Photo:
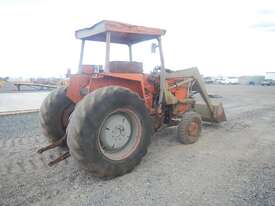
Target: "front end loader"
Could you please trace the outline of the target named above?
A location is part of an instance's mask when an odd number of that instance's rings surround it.
[[[111,21],[104,20],[91,27],[76,31],[76,38],[81,39],[81,47],[79,67],[78,73],[71,76],[67,87],[62,87],[50,93],[41,106],[40,115],[40,122],[44,135],[48,137],[52,144],[39,150],[39,154],[57,146],[66,146],[69,151],[48,164],[51,166],[62,160],[71,156],[94,175],[102,177],[115,177],[131,171],[141,160],[146,153],[153,133],[166,126],[178,125],[178,138],[181,143],[188,144],[195,143],[200,135],[202,121],[219,122],[226,120],[222,104],[213,104],[209,98],[203,81],[197,67],[183,70],[172,71],[165,68],[161,37],[165,34],[165,30],[132,25]],[[133,61],[132,46],[146,40],[156,40],[157,44],[152,44],[152,50],[158,49],[160,57],[160,64],[149,74],[143,73],[143,63]],[[106,48],[104,67],[100,65],[83,65],[83,56],[86,41],[94,41],[105,42]],[[110,61],[110,45],[113,43],[128,45],[129,51],[129,61]],[[204,101],[204,104],[198,104],[194,97],[194,93],[199,93]]]

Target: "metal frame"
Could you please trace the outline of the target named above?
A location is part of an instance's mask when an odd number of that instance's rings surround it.
[[[82,29],[75,32],[75,34],[76,38],[88,40],[105,42],[106,38],[106,33],[109,32],[114,32],[117,34],[113,36],[112,42],[114,43],[127,44],[134,44],[143,41],[154,39],[166,33],[166,31],[162,29],[152,28],[141,26],[127,24],[119,22],[103,20],[89,28]],[[124,38],[126,34],[127,38]]]
[[[161,109],[161,106],[163,102],[163,99],[165,87],[165,83],[166,75],[164,59],[162,45],[161,37],[159,37],[157,38],[158,42],[158,45],[160,57],[161,66],[160,79],[160,92],[158,104],[159,104],[159,109]]]
[[[106,47],[105,64],[105,71],[108,72],[109,70],[110,54],[110,50],[111,36],[111,32],[107,32],[106,35]],[[85,45],[85,41],[86,40],[82,39],[81,46],[80,57],[79,62],[79,66],[78,73],[80,73],[82,62],[83,64],[84,49]],[[131,60],[132,56],[131,52],[129,55],[130,55],[130,61],[133,61]],[[130,48],[129,47],[129,52],[130,52]]]
[[[128,45],[129,53],[129,61],[132,62],[133,61],[132,54],[132,45],[130,44]]]
[[[79,63],[79,70],[78,68],[79,73],[80,73],[82,62],[83,64],[83,59],[84,51],[85,41],[83,38],[81,44],[81,49]]]
[[[107,32],[106,35],[106,49],[105,64],[105,72],[109,72],[109,68],[110,56],[110,48],[111,36],[111,32]]]
[[[158,42],[159,53],[160,57],[160,69],[161,67],[160,76],[160,91],[158,103],[158,111],[161,112],[161,106],[163,102],[164,93],[166,88],[165,87],[166,74],[165,67],[164,57],[163,52],[161,36],[160,36],[156,38]],[[105,62],[105,66],[104,68],[105,72],[109,72],[110,56],[110,52],[111,36],[111,32],[106,32],[106,45]],[[80,56],[79,65],[79,72],[80,74],[81,67],[83,60],[84,51],[85,41],[86,40],[82,39]],[[132,52],[132,45],[130,44],[128,44],[129,54],[129,61],[131,62],[133,61]]]

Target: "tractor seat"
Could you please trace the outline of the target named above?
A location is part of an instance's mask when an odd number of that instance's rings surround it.
[[[109,64],[109,72],[116,73],[143,73],[143,64],[141,62],[137,62],[119,61],[111,61]]]

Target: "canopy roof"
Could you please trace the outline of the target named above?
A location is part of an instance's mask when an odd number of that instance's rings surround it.
[[[75,33],[76,38],[85,40],[100,41],[105,42],[106,40],[106,34],[107,32],[111,32],[111,42],[113,43],[128,44],[134,44],[143,41],[153,39],[165,34],[166,32],[165,30],[140,26],[132,25],[113,21],[105,20],[104,20],[88,28],[77,30]]]

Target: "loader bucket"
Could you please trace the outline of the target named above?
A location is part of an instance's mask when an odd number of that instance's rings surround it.
[[[194,108],[196,112],[198,112],[201,116],[203,121],[219,123],[219,122],[226,121],[226,118],[224,110],[222,103],[215,104],[211,104],[212,112],[210,111],[209,107],[205,104],[201,104],[197,103],[199,104],[195,104],[195,108]]]
[[[195,82],[192,87],[192,90],[198,92],[201,96],[205,104],[198,104],[196,103],[194,108],[196,112],[198,112],[201,116],[203,121],[214,122],[218,123],[219,122],[226,121],[226,117],[224,111],[224,109],[222,103],[215,104],[211,101],[207,92],[207,90],[203,80],[197,68],[188,68],[190,69],[179,70],[174,72],[168,73],[166,73],[166,78],[177,78],[181,77],[186,78],[191,78],[196,81]]]

